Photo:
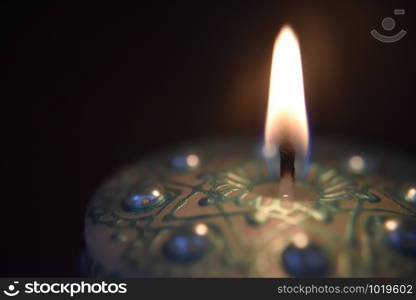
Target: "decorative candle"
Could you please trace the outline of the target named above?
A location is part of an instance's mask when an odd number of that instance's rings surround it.
[[[414,276],[416,248],[416,170],[414,161],[383,152],[334,141],[318,140],[314,148],[313,163],[308,163],[308,135],[299,45],[293,31],[285,26],[277,38],[274,49],[264,144],[255,139],[205,140],[146,157],[120,171],[101,186],[91,200],[87,209],[85,228],[86,247],[84,269],[88,276],[156,277],[272,277],[299,276]]]

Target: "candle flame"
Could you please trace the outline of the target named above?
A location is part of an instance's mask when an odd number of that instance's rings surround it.
[[[264,155],[268,158],[274,157],[277,153],[277,148],[283,139],[292,144],[296,153],[297,160],[304,160],[307,153],[309,140],[303,82],[301,57],[299,43],[295,34],[291,27],[287,25],[284,26],[275,40],[272,61],[269,93],[265,132]]]

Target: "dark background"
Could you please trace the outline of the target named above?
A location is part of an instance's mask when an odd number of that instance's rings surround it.
[[[415,137],[415,11],[410,1],[276,1],[150,1],[146,3],[115,1],[45,3],[40,1],[15,7],[2,3],[2,15],[6,16],[7,48],[3,55],[6,74],[5,88],[15,97],[2,99],[18,105],[17,115],[6,113],[6,130],[13,133],[14,125],[24,119],[23,108],[30,104],[32,108],[30,130],[30,146],[31,182],[27,185],[21,180],[28,172],[28,165],[19,168],[15,163],[23,157],[11,146],[24,137],[13,134],[9,155],[3,157],[6,198],[2,203],[3,235],[0,276],[71,276],[77,274],[77,260],[83,248],[83,217],[86,203],[100,182],[121,166],[147,153],[196,138],[247,134],[262,135],[266,106],[272,47],[277,30],[285,23],[290,23],[298,34],[301,45],[307,105],[313,136],[330,135],[389,146],[410,154],[416,150]],[[382,33],[381,20],[389,15],[396,20],[395,34],[402,28],[409,32],[402,41],[384,45],[370,36],[369,31],[374,28]],[[407,9],[405,16],[393,16],[393,8]],[[22,148],[29,148],[28,141],[24,139]]]

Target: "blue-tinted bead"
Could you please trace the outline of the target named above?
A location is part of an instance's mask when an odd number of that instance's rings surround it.
[[[195,169],[199,167],[200,163],[200,159],[198,155],[194,154],[181,154],[175,156],[171,158],[169,164],[172,169],[179,172],[188,171],[190,171]]]
[[[126,211],[131,212],[141,212],[149,210],[153,208],[161,205],[165,200],[164,191],[162,187],[158,185],[144,185],[139,187],[134,187],[126,196],[122,202],[122,206]]]
[[[390,248],[398,252],[409,255],[416,256],[416,220],[409,219],[404,219],[399,220],[395,219],[390,219],[386,220],[384,224],[385,230],[385,241]]]
[[[326,258],[320,249],[314,245],[310,245],[304,248],[299,248],[292,244],[290,244],[284,251],[282,255],[283,265],[288,274],[295,277],[318,277],[325,276],[328,272],[328,263]]]
[[[199,206],[206,206],[210,205],[213,201],[209,198],[207,197],[203,197],[205,198],[201,198],[198,202]]]
[[[163,246],[163,253],[171,260],[179,262],[186,263],[194,262],[204,257],[210,248],[210,242],[208,238],[204,235],[199,235],[193,231],[189,230],[189,231],[184,231],[176,232],[171,235],[166,241]]]

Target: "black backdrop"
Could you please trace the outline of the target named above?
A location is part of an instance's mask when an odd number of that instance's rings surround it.
[[[27,172],[27,165],[21,170],[14,163],[22,158],[14,149],[2,161],[5,168],[7,198],[2,202],[4,227],[0,275],[15,275],[69,276],[77,274],[77,260],[83,246],[83,216],[86,202],[101,181],[119,167],[149,152],[196,138],[248,134],[261,135],[265,113],[272,46],[276,32],[285,23],[290,23],[298,34],[301,44],[307,105],[313,136],[334,135],[370,143],[381,143],[409,153],[415,151],[415,49],[415,11],[410,1],[167,1],[107,1],[57,1],[47,4],[41,1],[12,8],[2,3],[2,14],[7,14],[7,44],[12,49],[4,54],[7,75],[6,88],[11,88],[21,110],[28,105],[32,107],[31,134],[31,183],[24,185],[21,179]],[[382,33],[381,20],[388,15],[396,19],[395,33],[402,28],[409,32],[403,40],[392,44],[384,44],[372,38],[368,32],[375,27]],[[405,16],[393,16],[393,8],[407,9]],[[16,115],[7,114],[10,119],[23,118],[19,109]],[[12,133],[13,126],[7,128]]]

